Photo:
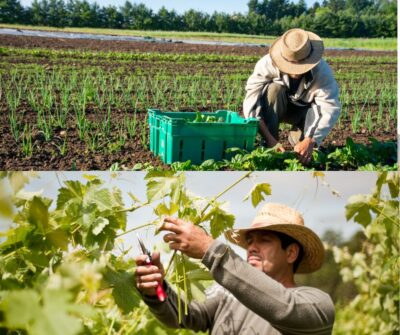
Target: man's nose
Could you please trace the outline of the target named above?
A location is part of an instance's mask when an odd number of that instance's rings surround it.
[[[254,241],[249,242],[247,248],[248,253],[250,253],[252,251],[258,251],[258,243],[257,245],[256,241],[252,240]]]

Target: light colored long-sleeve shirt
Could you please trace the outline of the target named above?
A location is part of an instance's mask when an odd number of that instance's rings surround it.
[[[325,60],[321,59],[317,66],[311,70],[310,78],[303,77],[296,92],[288,97],[291,102],[298,105],[311,104],[314,114],[314,122],[308,126],[304,131],[304,136],[314,138],[318,146],[328,134],[336,122],[340,114],[341,109],[341,105],[339,101],[339,89],[337,83],[329,66]],[[258,61],[252,74],[249,78],[246,85],[246,95],[243,104],[243,113],[246,118],[253,117],[260,118],[262,105],[261,100],[265,93],[269,83],[273,82],[285,86],[289,88],[289,75],[280,72],[278,68],[274,65],[269,54]]]
[[[172,328],[187,328],[199,331],[209,331],[211,335],[236,334],[266,334],[270,335],[281,334],[300,335],[304,334],[325,335],[331,334],[335,315],[334,306],[329,295],[315,288],[305,287],[286,288],[266,274],[250,265],[236,254],[226,245],[219,241],[215,241],[207,251],[201,262],[209,268],[212,275],[218,284],[208,290],[205,302],[190,302],[188,308],[188,315],[183,315],[182,324],[178,324],[178,298],[175,292],[166,284],[168,299],[160,303],[157,298],[143,297],[153,313],[161,322]]]

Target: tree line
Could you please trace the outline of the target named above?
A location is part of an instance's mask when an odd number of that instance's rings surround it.
[[[296,3],[285,0],[249,0],[247,14],[239,13],[229,14],[221,12],[216,12],[209,14],[191,9],[181,14],[163,7],[156,12],[149,8],[145,4],[126,1],[123,6],[117,7],[113,5],[101,6],[95,2],[84,0],[34,0],[31,6],[22,6],[19,0],[0,0],[0,23],[9,23],[61,27],[82,27],[124,29],[147,30],[199,31],[208,32],[252,34],[259,35],[279,35],[289,29],[297,27],[312,31],[323,37],[397,37],[397,0],[323,0],[322,3],[316,2],[308,9],[305,0],[300,0]]]

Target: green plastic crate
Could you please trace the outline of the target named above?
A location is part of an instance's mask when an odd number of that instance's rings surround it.
[[[224,122],[209,123],[203,122],[193,122],[196,117],[196,113],[192,112],[164,112],[154,109],[148,109],[149,116],[148,120],[150,127],[150,150],[156,155],[160,156],[163,162],[169,164],[176,161],[185,161],[189,160],[194,164],[199,164],[208,159],[221,160],[225,158],[229,159],[231,155],[225,152],[227,148],[237,147],[251,151],[253,149],[258,127],[258,120],[254,118],[246,119],[242,118],[235,112],[224,110],[202,113],[202,115],[209,116],[214,116],[218,119],[223,118]]]

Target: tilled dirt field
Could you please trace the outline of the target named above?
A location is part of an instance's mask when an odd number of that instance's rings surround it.
[[[22,48],[74,49],[83,50],[103,51],[126,52],[148,52],[171,53],[191,53],[245,55],[255,55],[262,56],[268,52],[268,47],[264,47],[256,46],[252,47],[248,46],[229,46],[197,45],[181,43],[167,43],[119,41],[108,41],[84,39],[68,39],[40,37],[31,37],[4,35],[0,35],[0,46],[12,46]],[[374,51],[352,50],[326,50],[324,55],[329,57],[341,56],[345,57],[356,56],[389,56],[398,54],[394,51]]]
[[[154,157],[147,147],[140,143],[140,134],[128,139],[115,151],[109,150],[109,146],[117,140],[117,135],[113,138],[101,138],[100,140],[108,150],[93,151],[89,150],[86,144],[80,140],[76,127],[76,123],[71,116],[67,121],[67,129],[54,129],[54,137],[49,141],[45,141],[43,134],[37,130],[32,130],[32,139],[34,151],[32,157],[27,157],[21,150],[21,145],[16,143],[11,133],[7,107],[7,103],[0,103],[0,135],[2,139],[0,147],[0,170],[108,170],[112,164],[118,163],[118,168],[132,169],[137,163],[141,163],[143,168],[148,164],[162,168],[168,168],[159,159]],[[253,55],[262,56],[269,50],[261,47],[194,45],[174,43],[134,42],[50,38],[38,37],[24,37],[0,35],[0,46],[33,49],[37,48],[75,50],[135,52],[182,53],[234,55]],[[350,123],[351,113],[348,120],[340,128],[336,127],[324,141],[322,146],[343,146],[347,137],[351,137],[358,143],[369,143],[369,138],[373,137],[380,141],[396,141],[396,123],[393,119],[393,126],[388,131],[376,128],[369,131],[361,128],[357,133],[352,133]],[[360,51],[352,50],[326,50],[325,55],[332,57],[349,57],[354,56],[365,57],[396,56],[395,52]],[[37,115],[26,106],[22,104],[18,109],[18,113],[22,115],[25,123],[35,124]],[[38,59],[31,62],[44,66],[50,70],[54,66],[59,66],[62,61],[49,59]],[[212,69],[217,73],[226,74],[234,71],[235,64],[222,64],[220,68]],[[112,109],[113,125],[126,116],[126,110]],[[155,71],[149,63],[136,62],[130,70],[140,67],[142,72]],[[187,71],[195,73],[209,71],[208,64],[199,63]],[[178,73],[189,66],[171,62],[167,71]],[[18,64],[30,64],[31,60],[16,57],[13,62],[12,58],[7,60],[9,65]],[[282,131],[281,138],[284,146],[290,150],[290,146],[287,140],[287,131]],[[146,110],[142,109],[137,113],[139,122],[145,122]],[[96,62],[96,66],[104,67],[112,71],[114,63],[105,61],[103,65]],[[68,139],[65,153],[61,154],[64,138]],[[385,66],[392,72],[394,64],[380,65]],[[377,104],[371,104],[372,110],[377,112],[378,108]],[[191,110],[186,106],[182,106],[181,110]],[[206,106],[196,110],[210,110]],[[87,66],[90,62],[86,61],[81,67]],[[252,68],[255,64],[250,64],[245,67]],[[113,129],[112,134],[117,134],[117,130]],[[73,64],[77,69],[80,64]],[[357,63],[350,66],[358,67]]]

